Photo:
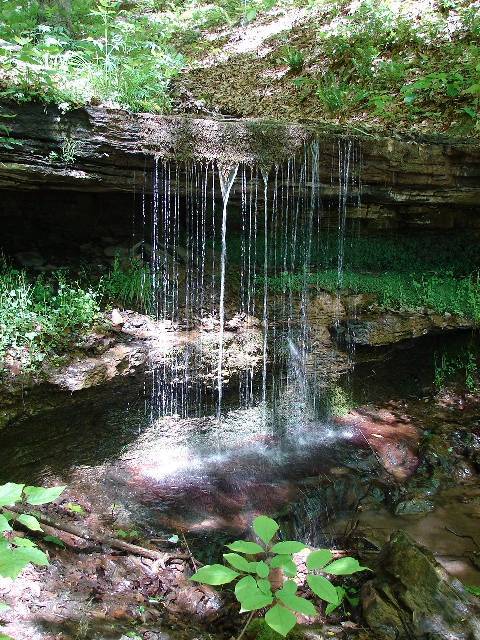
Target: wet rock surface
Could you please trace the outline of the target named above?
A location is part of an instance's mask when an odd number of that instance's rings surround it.
[[[71,401],[71,397],[63,392],[75,393],[149,370],[169,366],[182,351],[189,351],[190,362],[196,364],[193,374],[199,382],[210,388],[215,383],[219,344],[218,320],[212,320],[207,326],[180,331],[178,326],[168,322],[158,322],[147,316],[130,311],[120,312],[116,311],[113,320],[110,316],[102,328],[82,337],[81,341],[72,347],[76,350],[64,359],[67,363],[46,367],[37,375],[31,376],[11,374],[1,385],[2,397],[0,401],[0,426],[9,424],[12,420],[31,415],[48,406],[60,406]],[[262,357],[263,343],[262,332],[256,319],[243,316],[233,316],[225,325],[223,363],[225,384],[240,371],[257,369]]]
[[[459,581],[451,577],[438,563],[429,551],[417,545],[404,532],[396,532],[383,550],[377,565],[377,573],[374,579],[365,584],[362,590],[362,600],[364,617],[369,626],[380,638],[396,640],[411,638],[416,638],[425,640],[433,638],[448,640],[475,640],[480,638],[480,602],[468,594]]]

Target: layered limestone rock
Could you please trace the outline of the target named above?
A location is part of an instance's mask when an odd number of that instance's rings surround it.
[[[336,199],[338,191],[338,141],[352,140],[356,150],[355,157],[362,183],[360,203],[351,208],[348,215],[361,219],[366,228],[383,229],[402,227],[433,228],[480,227],[480,148],[477,142],[437,138],[409,140],[366,136],[326,125],[310,126],[255,120],[212,120],[180,116],[159,116],[96,108],[74,110],[63,114],[55,108],[41,105],[11,106],[7,110],[16,117],[9,119],[10,135],[22,143],[9,148],[0,148],[0,189],[63,189],[89,191],[124,192],[151,188],[150,171],[156,159],[174,159],[182,162],[194,160],[216,161],[221,164],[256,163],[265,168],[272,168],[301,153],[306,143],[318,142],[319,150],[321,190],[325,202]]]

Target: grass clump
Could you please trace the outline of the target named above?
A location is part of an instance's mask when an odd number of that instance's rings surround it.
[[[84,288],[77,283],[68,283],[65,274],[61,272],[54,274],[48,281],[43,277],[39,277],[34,283],[30,283],[25,272],[13,269],[2,263],[0,267],[0,376],[8,367],[13,371],[32,371],[40,367],[47,356],[53,357],[62,354],[75,338],[84,330],[92,325],[97,318],[100,310],[98,293],[88,288]]]
[[[122,260],[118,255],[114,260],[112,267],[106,275],[101,280],[101,288],[103,299],[106,304],[113,304],[121,307],[125,309],[133,309],[147,313],[151,313],[153,308],[153,296],[152,279],[150,267],[139,258],[135,256]]]
[[[460,383],[468,392],[473,393],[477,392],[480,387],[480,362],[477,353],[472,349],[465,349],[458,354],[452,356],[444,353],[440,356],[436,355],[435,359],[434,374],[434,380],[435,386],[438,391],[442,391],[456,382]]]

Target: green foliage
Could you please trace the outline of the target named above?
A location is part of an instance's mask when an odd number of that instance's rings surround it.
[[[263,545],[240,540],[227,545],[228,549],[233,549],[239,553],[224,554],[225,561],[237,570],[218,564],[203,566],[190,579],[206,584],[215,586],[229,584],[238,579],[234,591],[241,608],[240,612],[252,612],[268,608],[264,618],[267,625],[282,636],[286,636],[296,624],[296,612],[312,617],[317,613],[313,603],[304,597],[297,595],[298,586],[292,578],[296,576],[296,566],[293,560],[293,554],[305,549],[306,545],[297,541],[283,541],[271,544],[279,528],[278,522],[266,516],[259,516],[253,520],[253,530]],[[349,575],[366,570],[356,559],[349,557],[333,560],[333,554],[328,550],[318,550],[310,553],[307,558],[307,567],[310,573],[307,578],[308,585],[313,593],[327,603],[327,613],[340,605],[347,592],[340,587],[335,587],[325,575]],[[280,586],[272,579],[275,571],[281,568],[288,579],[283,578]]]
[[[45,277],[40,277],[31,285],[25,272],[13,269],[4,263],[0,263],[0,375],[3,368],[9,367],[25,371],[29,371],[39,368],[47,355],[51,356],[62,353],[76,335],[92,325],[99,313],[99,294],[91,289],[82,287],[77,283],[68,283],[64,272],[58,272],[52,275],[48,281]]]
[[[36,544],[28,538],[22,537],[12,537],[13,526],[17,523],[33,532],[41,532],[42,528],[35,515],[23,511],[30,506],[47,504],[54,501],[61,495],[66,487],[62,486],[48,488],[28,486],[14,483],[6,483],[0,487],[0,576],[12,578],[18,577],[25,567],[31,563],[40,566],[48,565],[48,556],[38,548]],[[9,511],[13,506],[16,511]],[[22,512],[18,512],[20,508]]]
[[[442,353],[441,358],[435,357],[435,367],[434,380],[435,386],[439,391],[443,390],[453,383],[460,382],[465,389],[472,393],[476,392],[480,387],[480,364],[477,355],[471,350],[466,350],[452,357]]]
[[[53,162],[58,161],[63,162],[66,166],[71,165],[75,163],[79,146],[79,142],[71,138],[66,138],[63,143],[61,147],[60,152],[51,151],[49,155],[49,160]]]
[[[465,584],[465,589],[470,593],[475,596],[480,597],[480,587],[474,586],[466,586]]]
[[[480,19],[478,9],[474,10],[468,2],[457,2],[447,10],[441,7],[423,7],[414,20],[402,2],[396,6],[386,0],[362,0],[351,10],[340,17],[331,9],[318,33],[318,41],[322,60],[320,77],[312,72],[311,85],[317,85],[316,95],[330,113],[350,116],[366,110],[385,119],[403,118],[409,123],[428,118],[433,122],[446,119],[456,126],[479,128],[480,101],[478,32]]]
[[[27,0],[20,17],[14,0],[3,0],[4,19],[0,23],[0,37],[3,41],[0,52],[3,73],[0,77],[0,97],[21,102],[32,100],[57,103],[63,109],[91,102],[108,102],[137,111],[168,111],[170,102],[167,92],[169,82],[179,71],[184,63],[183,58],[168,45],[173,32],[167,26],[140,15],[123,10],[118,0],[84,0],[71,7],[70,16],[52,6],[49,12],[42,3]]]
[[[22,144],[21,141],[11,137],[10,134],[11,130],[5,122],[7,120],[16,116],[7,113],[0,109],[0,146],[7,149],[11,149]]]
[[[51,359],[60,356],[100,318],[100,304],[119,306],[149,313],[152,309],[153,297],[150,268],[138,258],[130,257],[123,260],[117,257],[108,273],[100,279],[84,276],[81,283],[70,279],[64,270],[31,279],[26,272],[14,269],[0,260],[0,375],[8,370],[30,372],[40,369],[47,357]]]
[[[109,302],[124,308],[134,309],[148,313],[151,312],[153,305],[153,293],[151,272],[149,266],[136,256],[132,256],[124,260],[117,256],[114,259],[112,268],[107,275],[102,278],[101,289],[105,300]]]
[[[140,535],[139,531],[138,531],[134,529],[127,530],[121,529],[116,529],[115,534],[118,538],[126,540],[135,540],[139,539]]]
[[[301,71],[303,67],[305,62],[305,58],[303,53],[294,47],[288,46],[283,49],[280,61],[288,66],[290,71],[296,73]]]
[[[403,274],[387,273],[377,275],[347,271],[342,275],[342,285],[344,290],[356,294],[374,293],[379,305],[384,308],[398,310],[430,310],[443,314],[448,313],[465,317],[472,320],[476,323],[480,322],[480,285],[476,276],[458,279],[448,275],[413,276],[414,280]],[[307,284],[332,293],[338,290],[338,271],[333,269],[315,273],[310,273],[307,278]],[[305,279],[303,274],[293,274],[286,273],[268,279],[273,290],[283,291],[287,288],[296,291],[302,290]]]
[[[85,515],[85,511],[83,507],[79,504],[72,502],[70,502],[65,505],[65,507],[71,514]]]
[[[448,313],[465,317],[478,323],[480,319],[480,282],[477,270],[480,262],[480,253],[476,245],[472,245],[467,236],[460,235],[454,239],[434,236],[421,238],[396,237],[394,242],[386,238],[346,237],[344,242],[345,254],[341,285],[344,291],[359,294],[373,294],[381,307],[397,310],[430,310],[443,314]],[[312,250],[311,271],[307,276],[307,285],[330,292],[339,290],[338,261],[338,238],[325,234],[321,239],[321,244]],[[304,272],[290,273],[285,272],[268,279],[273,291],[301,291],[306,278]],[[262,275],[257,278],[262,283]]]

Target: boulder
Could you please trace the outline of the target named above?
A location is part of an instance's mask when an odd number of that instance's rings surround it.
[[[364,585],[362,589],[362,604],[365,621],[378,638],[389,640],[417,639],[422,640],[480,640],[480,601],[469,594],[458,580],[450,576],[436,560],[432,553],[413,542],[404,531],[394,533],[380,555],[378,565],[378,572],[375,578]]]

